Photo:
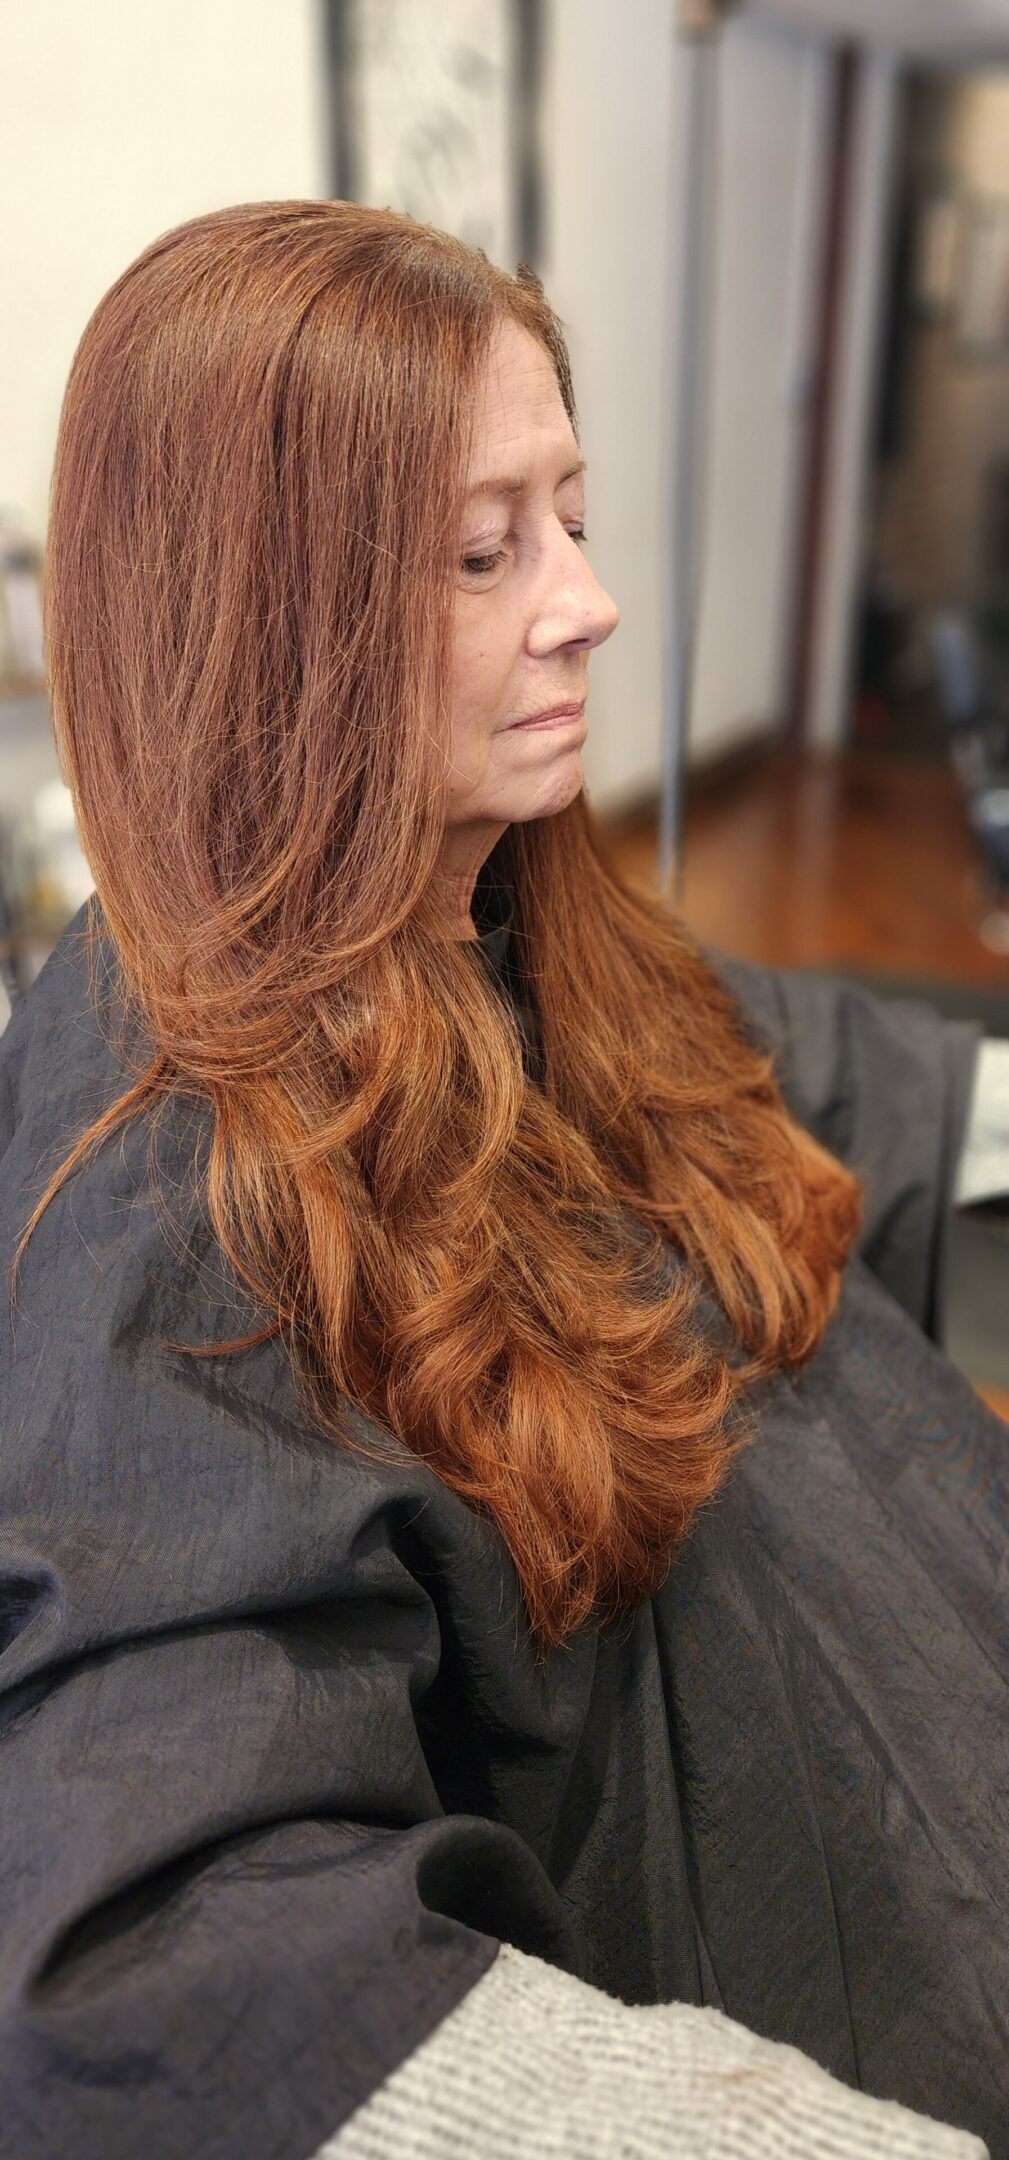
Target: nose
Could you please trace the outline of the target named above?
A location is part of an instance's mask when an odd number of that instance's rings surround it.
[[[562,533],[551,562],[551,570],[529,640],[529,651],[533,657],[543,657],[562,644],[589,651],[607,640],[620,622],[620,608],[598,580],[578,544],[566,533]]]

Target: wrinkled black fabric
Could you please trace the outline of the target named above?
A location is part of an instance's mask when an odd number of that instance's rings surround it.
[[[1009,2154],[1007,1433],[938,1350],[944,1225],[974,1059],[975,1032],[838,985],[722,962],[752,1033],[774,1043],[792,1107],[869,1180],[863,1243],[821,1351],[803,1375],[762,1389],[756,1438],[676,1556],[663,1589],[620,1626],[589,1632],[536,1668],[515,1570],[499,1536],[390,1436],[356,1419],[385,1461],[343,1453],[308,1427],[276,1341],[230,1358],[189,1359],[166,1344],[226,1338],[256,1324],[208,1230],[198,1191],[203,1112],[184,1104],[161,1131],[157,1164],[189,1249],[151,1205],[143,1124],[110,1142],[49,1207],[28,1247],[2,1368],[0,2154],[18,2159],[305,2160],[442,2019],[509,1940],[632,2002],[711,2001],[767,2036],[794,2042],[844,2079],[981,2134],[996,2160]],[[89,998],[80,913],[0,1040],[0,1236],[5,1264],[50,1167],[124,1079],[109,1040],[113,975]],[[478,948],[506,989],[507,918]]]

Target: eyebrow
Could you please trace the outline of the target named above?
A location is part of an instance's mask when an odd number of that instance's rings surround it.
[[[528,489],[530,482],[527,477],[495,476],[478,483],[468,491],[467,500],[477,495],[510,496],[519,495]],[[587,461],[583,457],[562,475],[557,484],[558,487],[587,469]]]

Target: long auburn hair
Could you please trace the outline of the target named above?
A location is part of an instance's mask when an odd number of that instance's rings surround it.
[[[470,944],[444,935],[434,901],[450,769],[448,672],[465,479],[476,395],[495,326],[510,316],[549,352],[573,430],[578,424],[563,329],[533,272],[508,273],[456,239],[395,212],[329,199],[242,204],[191,220],[157,238],[111,286],[84,329],[67,382],[53,464],[43,618],[54,732],[121,979],[150,1054],[51,1176],[19,1239],[12,1280],[33,1227],[67,1176],[127,1121],[193,1094],[213,1110],[204,1196],[218,1241],[266,1316],[259,1334],[185,1350],[231,1354],[277,1333],[289,1352],[309,1417],[352,1448],[347,1403],[378,1419],[472,1506],[493,1518],[514,1558],[540,1659],[584,1625],[628,1610],[660,1586],[676,1541],[720,1482],[748,1423],[737,1402],[752,1380],[811,1357],[831,1315],[861,1202],[856,1181],[787,1115],[768,1059],[747,1040],[737,1010],[682,922],[624,883],[582,794],[559,814],[507,827],[493,858],[515,905],[515,951],[542,1040],[542,1078],[526,1073],[518,1023]],[[732,1337],[698,1324],[702,1288],[721,1303]]]

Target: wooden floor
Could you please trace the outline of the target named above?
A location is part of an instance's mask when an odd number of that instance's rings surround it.
[[[1009,988],[1009,956],[987,950],[978,931],[992,904],[984,892],[953,773],[943,760],[872,751],[801,758],[781,750],[692,786],[687,806],[682,911],[699,936],[719,949],[777,966],[850,967],[887,976]],[[608,826],[617,859],[629,881],[653,892],[658,888],[658,817],[653,809]],[[1000,1415],[1009,1419],[1009,1395],[982,1385],[978,1390]]]
[[[1009,956],[988,951],[978,931],[992,904],[986,897],[952,770],[942,760],[863,751],[803,758],[780,751],[694,785],[688,799],[682,909],[697,934],[720,949],[776,965],[847,966],[892,975],[1009,986]],[[657,888],[658,824],[654,811],[620,821],[611,829],[619,860],[631,880],[652,891]]]

